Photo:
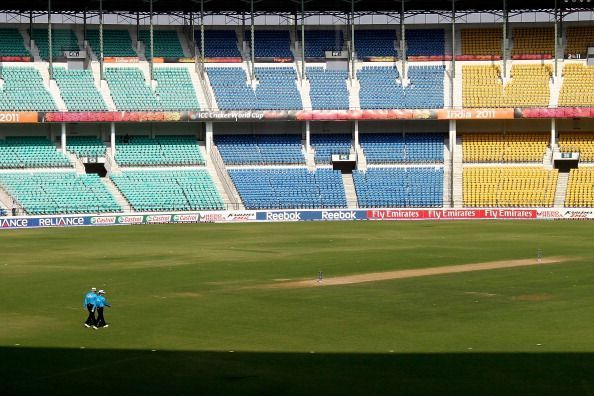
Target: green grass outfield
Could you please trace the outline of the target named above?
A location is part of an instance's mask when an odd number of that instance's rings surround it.
[[[366,222],[166,225],[0,231],[0,394],[68,394],[90,393],[108,394],[285,395],[509,395],[594,395],[594,222],[536,221],[474,222]],[[314,279],[321,270],[326,278],[353,274],[516,259],[535,259],[539,248],[545,257],[562,256],[570,258],[564,263],[334,286],[293,289],[275,289],[263,287],[284,280]],[[96,331],[84,328],[83,294],[92,286],[105,289],[113,308],[105,310],[110,327]]]

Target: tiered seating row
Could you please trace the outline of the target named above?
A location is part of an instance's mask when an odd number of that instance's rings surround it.
[[[115,158],[117,163],[123,166],[133,166],[182,165],[186,166],[191,165],[202,165],[205,163],[203,158],[197,141],[194,136],[184,136],[166,135],[153,138],[141,136],[119,137],[119,141],[116,146],[116,153]]]
[[[502,80],[501,69],[499,65],[464,65],[462,78],[463,96],[463,107],[480,107],[484,108],[499,107],[549,107],[550,93],[551,65],[533,64],[512,64],[511,79],[504,87]]]
[[[542,162],[549,142],[549,135],[541,133],[467,133],[462,135],[463,158],[464,162]]]
[[[552,207],[554,200],[554,196],[557,184],[558,170],[547,170],[535,167],[464,167],[463,172],[463,187],[464,205],[468,207]]]
[[[70,29],[52,29],[52,58],[60,57],[64,57],[63,52],[66,51],[78,51],[79,49],[78,41],[74,32]],[[49,38],[47,29],[33,29],[31,38],[34,40],[39,51],[40,57],[44,60],[49,60]]]
[[[349,154],[352,146],[350,134],[312,134],[310,137],[310,145],[315,151],[315,160],[316,164],[331,164],[332,155],[341,155],[339,154],[347,155]]]
[[[477,28],[473,29],[461,29],[461,51],[462,55],[489,56],[501,56],[502,52],[503,32],[501,28]]]
[[[566,194],[565,201],[565,207],[594,207],[594,168],[579,168],[577,169],[572,169],[570,172]]]
[[[368,57],[396,57],[397,53],[395,48],[396,34],[396,30],[355,30],[355,48],[357,56],[360,59]]]
[[[444,135],[439,133],[427,134],[422,133],[414,134],[368,133],[362,133],[359,138],[361,147],[365,153],[366,159],[368,163],[377,164],[400,163],[443,163],[444,159]]]
[[[559,135],[558,145],[561,152],[569,153],[574,152],[580,152],[580,161],[585,162],[594,162],[594,133],[590,132],[582,132],[578,133],[566,132],[561,132]]]
[[[105,157],[106,153],[106,146],[102,140],[96,137],[92,136],[69,136],[67,139],[67,151],[71,152],[80,157],[89,157],[94,158],[101,157]]]
[[[153,29],[153,51],[155,57],[176,58],[182,58],[185,56],[176,30],[157,30]],[[150,30],[141,30],[138,39],[144,43],[145,51],[145,58],[150,59]]]
[[[410,85],[402,87],[398,70],[394,67],[386,66],[364,66],[357,74],[360,84],[360,105],[362,109],[433,109],[444,108],[444,88],[443,81],[445,68],[441,66],[409,66],[409,75]]]
[[[236,32],[232,30],[205,30],[204,43],[205,47],[202,51],[202,46],[201,33],[198,29],[195,34],[196,43],[205,57],[224,58],[240,58],[241,54],[239,50]]]
[[[72,166],[65,154],[57,150],[56,146],[53,145],[49,139],[42,137],[6,137],[6,140],[0,140],[0,168],[29,168],[52,167],[72,167]]]
[[[50,93],[46,88],[40,73],[36,68],[29,66],[12,66],[8,67],[2,66],[2,77],[4,84],[0,90],[0,110],[19,111],[56,111],[57,107]]]
[[[570,63],[563,66],[563,83],[559,97],[558,105],[561,107],[573,106],[588,107],[594,106],[594,67],[583,64]]]
[[[310,96],[313,109],[349,109],[349,94],[347,86],[348,72],[345,70],[328,70],[321,67],[307,67],[307,77],[310,83]]]
[[[15,28],[2,28],[0,31],[0,56],[17,56],[21,57],[32,56],[29,52],[25,47],[24,43],[24,39],[20,32]]]
[[[340,172],[327,169],[321,169],[311,172],[304,168],[279,168],[277,169],[230,169],[229,173],[234,184],[241,197],[246,209],[286,209],[309,208],[339,208],[346,207],[346,200],[343,183]]]
[[[301,164],[305,163],[305,158],[302,151],[301,139],[299,135],[220,135],[213,138],[226,165],[263,165],[286,164]]]
[[[135,210],[140,211],[162,211],[217,210],[224,209],[223,201],[207,171],[203,170],[178,170],[174,171],[166,170],[144,170],[142,171],[126,171],[119,174],[112,174],[110,177],[118,188]]]
[[[402,168],[370,168],[366,171],[357,170],[353,172],[353,177],[359,205],[361,207],[441,207],[443,203],[443,168],[400,167]]]
[[[105,57],[136,57],[137,55],[136,51],[134,50],[130,34],[128,30],[113,30],[103,29],[103,52]],[[87,30],[87,39],[95,54],[99,59],[100,53],[99,30]]]
[[[122,210],[114,198],[97,175],[78,175],[72,172],[59,172],[19,173],[0,173],[0,183],[7,191],[24,209],[29,214],[54,214],[85,213],[118,212]]]
[[[59,88],[63,100],[66,106],[69,111],[107,111],[108,108],[100,93],[94,84],[93,76],[91,70],[71,70],[61,67],[54,67],[54,77]]]

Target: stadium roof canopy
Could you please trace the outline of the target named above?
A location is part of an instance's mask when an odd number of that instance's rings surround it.
[[[555,8],[555,3],[560,10],[594,10],[594,0],[507,0],[507,10],[551,10]],[[301,10],[301,0],[253,0],[254,11],[258,12],[281,13],[292,13]],[[201,7],[201,0],[153,0],[153,10],[157,13],[180,12],[198,12]],[[204,11],[210,13],[235,11],[239,13],[244,12],[250,12],[251,7],[250,0],[203,0]],[[99,0],[51,0],[51,7],[54,12],[72,12],[93,11],[99,10]],[[107,12],[147,12],[149,8],[149,0],[103,0],[103,10]],[[401,0],[354,0],[354,7],[357,12],[380,12],[399,11],[401,7]],[[309,12],[316,11],[321,12],[328,11],[351,12],[351,0],[304,0],[305,10]],[[1,0],[0,5],[0,10],[7,11],[48,11],[48,0]],[[503,0],[455,0],[457,11],[496,11],[503,9]],[[426,12],[451,10],[451,0],[404,0],[406,10]]]

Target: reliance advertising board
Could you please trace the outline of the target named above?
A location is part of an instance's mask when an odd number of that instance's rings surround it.
[[[534,208],[520,209],[514,208],[422,209],[383,209],[363,209],[351,210],[347,209],[321,210],[225,211],[209,211],[174,213],[132,213],[112,215],[87,215],[12,217],[0,217],[0,229],[36,228],[43,227],[109,226],[114,225],[169,224],[194,223],[230,223],[253,222],[287,222],[310,221],[347,221],[360,220],[383,221],[419,221],[462,220],[534,220],[538,219],[547,220],[594,220],[594,209]]]

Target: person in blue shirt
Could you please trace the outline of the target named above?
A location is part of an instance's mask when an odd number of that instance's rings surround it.
[[[112,307],[107,301],[104,296],[105,292],[104,290],[99,290],[97,297],[94,304],[93,309],[96,309],[98,314],[96,324],[96,328],[106,327],[110,326],[105,322],[103,311],[105,306]]]
[[[84,324],[84,326],[88,328],[96,326],[96,321],[94,307],[95,302],[97,295],[97,289],[93,286],[90,291],[85,294],[83,302],[83,308],[86,308],[88,311],[88,316]]]

